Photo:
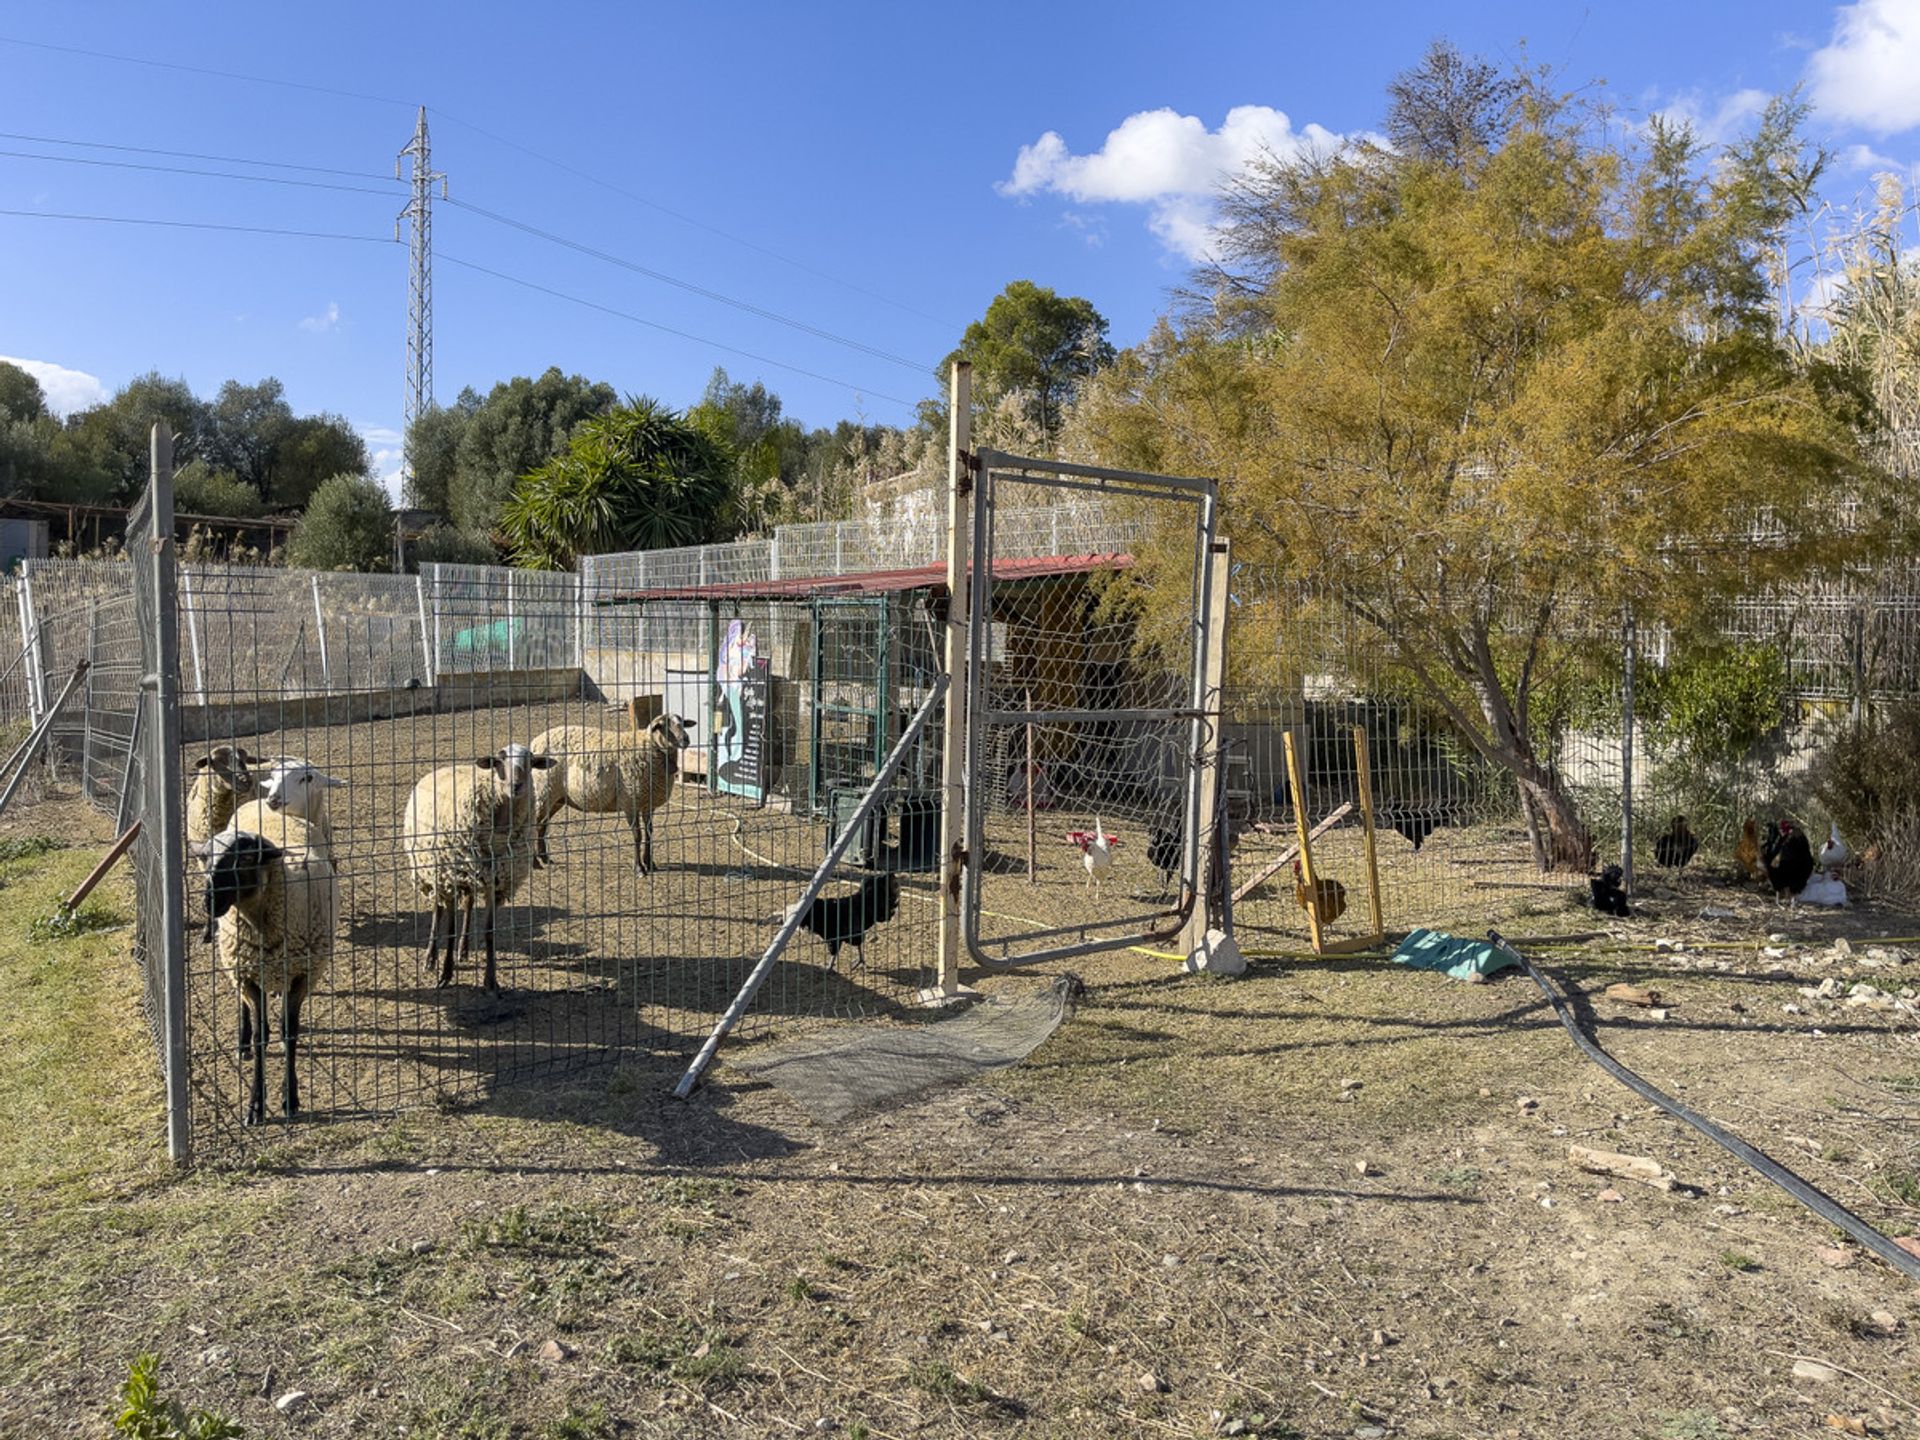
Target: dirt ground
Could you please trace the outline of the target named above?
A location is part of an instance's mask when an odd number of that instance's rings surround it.
[[[1192,979],[1137,953],[1078,963],[1090,991],[1078,1013],[1021,1068],[833,1131],[811,1127],[778,1092],[720,1071],[688,1104],[664,1098],[676,1067],[651,1054],[494,1086],[390,1120],[279,1121],[245,1167],[167,1173],[150,1048],[126,979],[124,930],[45,943],[26,927],[92,860],[105,826],[78,805],[53,801],[8,816],[0,837],[41,832],[85,844],[0,865],[0,1109],[0,1436],[99,1435],[133,1356],[156,1351],[165,1393],[271,1436],[915,1435],[1712,1436],[1920,1433],[1916,1289],[1708,1142],[1642,1102],[1578,1056],[1531,983],[1510,973],[1475,987],[1368,959],[1262,961],[1239,980]],[[1598,1038],[1617,1058],[1791,1166],[1889,1234],[1920,1225],[1920,1160],[1911,1137],[1920,1060],[1912,1011],[1843,1000],[1856,983],[1896,996],[1920,977],[1920,941],[1920,920],[1875,909],[1787,916],[1692,875],[1605,940],[1541,952],[1563,984],[1590,999]],[[1689,1188],[1671,1193],[1570,1169],[1571,1141],[1655,1157]],[[1600,998],[1616,979],[1660,990],[1665,1019]],[[987,987],[1041,984],[1028,973],[984,978]]]

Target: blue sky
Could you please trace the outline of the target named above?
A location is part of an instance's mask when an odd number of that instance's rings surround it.
[[[296,409],[341,412],[368,434],[391,474],[403,405],[406,249],[390,242],[403,191],[389,176],[423,102],[452,197],[736,301],[736,306],[541,239],[458,206],[436,206],[433,241],[441,254],[684,333],[679,336],[450,262],[435,265],[435,394],[557,365],[683,406],[697,398],[713,366],[767,382],[808,425],[854,416],[901,423],[936,385],[930,370],[1005,282],[1023,277],[1093,300],[1122,346],[1140,339],[1209,239],[1210,193],[1250,153],[1377,126],[1386,82],[1438,34],[1499,61],[1525,54],[1573,87],[1596,81],[1626,114],[1678,108],[1715,135],[1737,125],[1767,93],[1804,83],[1816,104],[1815,135],[1841,155],[1828,194],[1845,204],[1888,165],[1910,178],[1920,145],[1920,0],[1421,4],[692,5],[51,4],[3,2],[0,54],[1,208],[357,235],[356,241],[0,216],[0,355],[34,363],[58,404],[76,405],[152,367],[210,393],[223,379],[280,376]],[[21,153],[245,173],[349,187],[329,189],[20,158]],[[331,168],[335,174],[56,143],[76,141]]]

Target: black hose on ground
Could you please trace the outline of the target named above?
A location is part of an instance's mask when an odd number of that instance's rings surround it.
[[[1567,1001],[1532,962],[1509,944],[1495,929],[1488,932],[1492,943],[1514,958],[1539,987],[1574,1042],[1587,1057],[1627,1087],[1711,1139],[1817,1215],[1913,1279],[1920,1282],[1920,1260],[1800,1176],[1706,1118],[1667,1095],[1615,1060],[1579,1026]]]

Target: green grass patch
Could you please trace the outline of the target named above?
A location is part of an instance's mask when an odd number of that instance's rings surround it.
[[[129,1440],[234,1440],[244,1434],[240,1426],[224,1417],[204,1410],[189,1410],[161,1395],[159,1384],[160,1361],[149,1352],[136,1357],[121,1391],[121,1405],[114,1419],[114,1433]]]
[[[90,900],[76,910],[57,904],[52,913],[34,919],[29,923],[28,932],[30,938],[37,941],[62,940],[121,928],[127,924],[125,916],[115,909],[96,901]]]
[[[0,839],[0,864],[38,857],[70,848],[70,841],[43,835],[29,835]]]
[[[940,1359],[910,1363],[907,1379],[909,1385],[934,1398],[957,1404],[978,1404],[990,1398],[990,1391],[977,1381],[964,1377]]]
[[[1746,1255],[1729,1249],[1722,1252],[1719,1258],[1721,1263],[1736,1273],[1748,1273],[1756,1271],[1761,1268],[1757,1261]]]

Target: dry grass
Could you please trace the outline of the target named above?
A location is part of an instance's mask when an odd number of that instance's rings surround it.
[[[644,1057],[381,1122],[283,1125],[248,1169],[162,1179],[150,1053],[112,933],[30,944],[26,921],[90,857],[82,850],[12,861],[0,938],[0,1104],[11,1120],[0,1148],[0,1435],[95,1435],[135,1354],[159,1351],[168,1395],[270,1435],[474,1437],[751,1436],[810,1433],[824,1417],[844,1436],[1349,1435],[1365,1425],[1408,1436],[1799,1434],[1826,1412],[1864,1417],[1883,1434],[1913,1433],[1915,1292],[1876,1261],[1826,1264],[1827,1230],[1732,1159],[1647,1107],[1579,1058],[1524,980],[1468,986],[1366,960],[1261,964],[1240,981],[1189,980],[1137,954],[1087,963],[1088,1003],[1025,1067],[832,1132],[810,1128],[776,1092],[719,1074],[689,1105],[662,1098],[674,1066]],[[1727,947],[1656,957],[1645,946],[1719,892],[1689,878],[1625,947],[1562,951],[1555,968],[1589,996],[1617,978],[1663,990],[1667,1021],[1594,1002],[1607,1047],[1893,1232],[1915,1226],[1910,1094],[1920,1052],[1907,1016],[1807,1000],[1798,987],[1847,970],[1895,989],[1920,973],[1891,954],[1822,960],[1830,936],[1920,929],[1901,914],[1764,916],[1798,942],[1778,960],[1712,926]],[[1692,1199],[1577,1174],[1564,1163],[1569,1140],[1655,1156],[1706,1195]],[[1838,1381],[1793,1381],[1795,1354],[1843,1367]],[[311,1399],[283,1417],[271,1397],[298,1388]]]

